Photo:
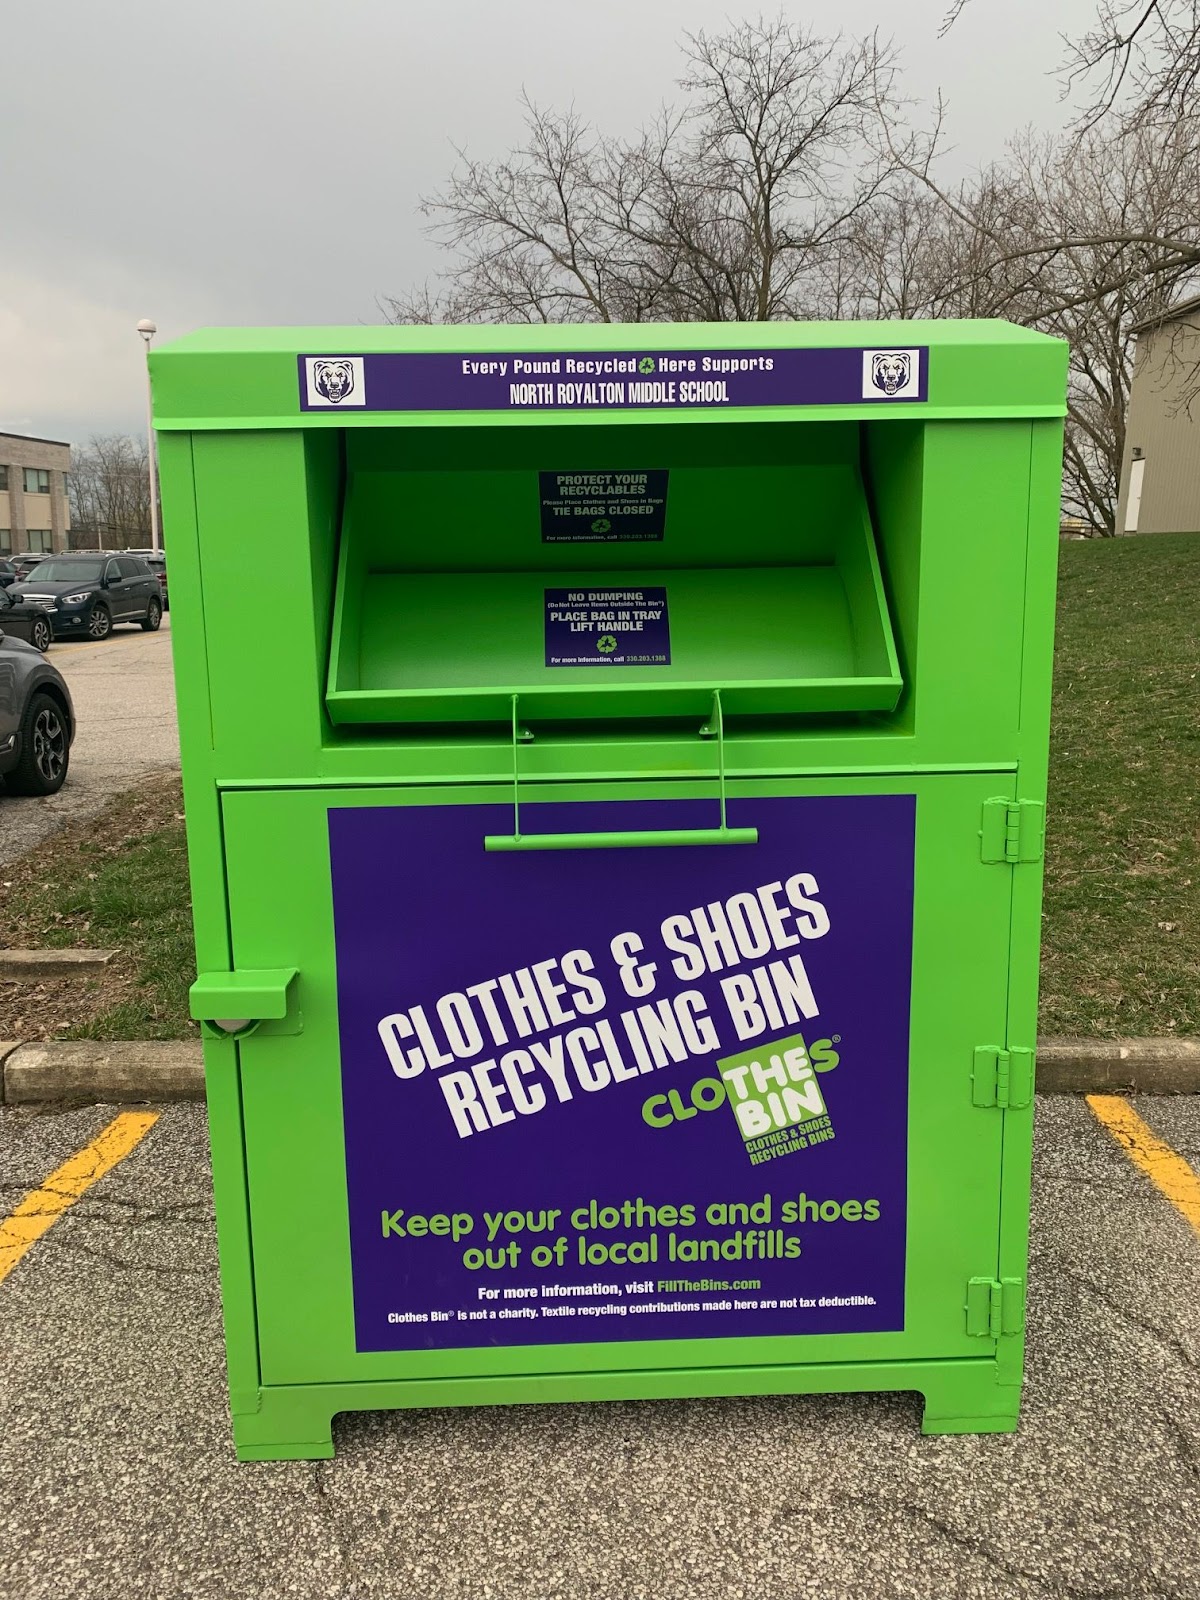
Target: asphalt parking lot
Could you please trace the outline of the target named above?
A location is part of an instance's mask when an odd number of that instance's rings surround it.
[[[78,727],[67,782],[57,795],[41,798],[7,796],[0,778],[0,863],[18,858],[65,823],[94,816],[110,798],[124,791],[144,775],[180,765],[174,692],[169,612],[157,632],[147,634],[139,628],[122,627],[104,641],[55,641],[47,658],[66,678],[75,707]]]
[[[274,1597],[332,1600],[854,1600],[1064,1597],[1068,1600],[1189,1600],[1200,1593],[1200,1237],[1080,1099],[1052,1098],[1038,1105],[1026,1402],[1019,1434],[921,1438],[916,1396],[828,1397],[415,1412],[339,1418],[333,1462],[236,1464],[225,1405],[207,1143],[201,1106],[166,1108],[135,1146],[34,1242],[0,1285],[0,1586],[4,1600]],[[0,1111],[0,1216],[118,1118],[114,1107],[62,1112]],[[1137,1099],[1139,1115],[1194,1173],[1200,1166],[1200,1099]]]

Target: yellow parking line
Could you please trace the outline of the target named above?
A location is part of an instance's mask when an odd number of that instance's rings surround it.
[[[1169,1146],[1158,1139],[1128,1101],[1118,1096],[1092,1095],[1087,1097],[1090,1108],[1125,1151],[1129,1158],[1153,1183],[1200,1234],[1200,1179],[1188,1163]]]
[[[93,1140],[71,1157],[48,1178],[43,1185],[26,1196],[9,1216],[0,1223],[0,1283],[6,1278],[33,1245],[90,1187],[130,1153],[158,1119],[158,1113],[135,1112],[120,1114]]]

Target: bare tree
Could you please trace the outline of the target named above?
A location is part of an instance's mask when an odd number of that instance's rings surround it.
[[[1194,91],[1200,76],[1200,0],[1100,0],[1093,26],[1077,41],[1068,41],[1063,73],[1067,91],[1090,93],[1072,129],[1081,150],[1098,131],[1113,139],[1128,136],[1144,154],[1137,140],[1146,133],[1163,142],[1174,167],[1191,167],[1192,190],[1176,189],[1171,205],[1158,209],[1152,221],[1135,227],[1128,218],[1045,217],[1041,227],[1019,239],[971,204],[971,196],[951,193],[938,179],[938,159],[942,128],[941,107],[929,129],[906,128],[887,108],[893,85],[883,83],[880,98],[881,147],[898,168],[930,190],[947,210],[986,238],[992,263],[1003,260],[1026,275],[1031,285],[1046,282],[1064,252],[1097,251],[1098,275],[1091,283],[1064,291],[1077,297],[1061,309],[1084,303],[1079,297],[1119,294],[1141,276],[1170,281],[1200,270],[1200,238],[1197,234],[1195,174],[1200,170],[1200,111]],[[943,21],[943,33],[956,23],[970,0],[954,0]]]
[[[874,37],[854,42],[821,38],[781,19],[758,19],[714,38],[702,32],[686,37],[682,106],[664,111],[632,141],[600,133],[571,110],[557,113],[526,102],[526,139],[501,162],[474,162],[463,153],[444,193],[423,202],[434,235],[458,256],[436,289],[383,301],[393,321],[523,320],[528,321],[766,320],[814,310],[808,283],[815,264],[881,191],[890,171],[866,137],[877,113],[899,115],[894,54]]]
[[[826,267],[827,314],[860,317],[1004,317],[1067,339],[1071,352],[1064,462],[1063,508],[1102,537],[1113,533],[1134,347],[1130,326],[1161,313],[1194,275],[1181,259],[1165,270],[1149,238],[1170,225],[1187,244],[1200,245],[1200,217],[1188,217],[1200,180],[1191,140],[1174,127],[1110,127],[1054,139],[1025,135],[1011,144],[1005,158],[951,190],[938,191],[914,177],[859,217],[841,252]],[[1058,241],[1053,251],[1027,248],[1048,237]]]
[[[1109,537],[1116,533],[1115,516],[1135,347],[1131,327],[1163,313],[1178,294],[1188,292],[1197,270],[1182,249],[1166,264],[1155,246],[1143,242],[1169,230],[1200,259],[1200,220],[1191,197],[1200,192],[1200,166],[1190,133],[1169,122],[1157,127],[1143,122],[1124,130],[1095,128],[1073,140],[1038,146],[1027,140],[1019,152],[1021,178],[1038,201],[1038,231],[1097,243],[1071,242],[1047,261],[1043,278],[1012,307],[1016,318],[1068,339],[1071,355],[1064,465],[1064,505],[1093,530]]]
[[[1114,110],[1129,122],[1161,124],[1166,119],[1174,121],[1195,112],[1191,104],[1200,79],[1200,0],[1100,0],[1092,26],[1078,40],[1068,40],[1063,72],[1068,88],[1086,86],[1092,93],[1078,120],[1085,130]],[[971,0],[952,0],[939,29],[939,38],[949,32],[967,8]]]
[[[72,452],[70,487],[73,530],[85,530],[96,535],[98,547],[137,548],[150,543],[150,504],[145,441],[120,434],[92,436],[87,445]]]
[[[1053,145],[1026,140],[976,181],[951,189],[940,180],[937,158],[942,126],[940,105],[930,129],[904,128],[881,106],[882,149],[925,195],[917,211],[925,217],[930,199],[942,211],[944,269],[934,274],[942,307],[985,304],[998,313],[1068,338],[1072,351],[1064,472],[1064,505],[1101,535],[1113,532],[1133,355],[1132,324],[1158,315],[1200,281],[1200,114],[1195,92],[1200,77],[1200,0],[1100,0],[1093,26],[1069,47],[1063,75],[1068,90],[1088,97],[1067,137]],[[1192,344],[1174,364],[1178,404],[1189,405],[1200,395],[1200,373]],[[953,0],[942,29],[953,26],[970,0]]]
[[[1089,126],[1099,117],[1116,110],[1126,121],[1140,125],[1158,125],[1196,116],[1194,98],[1200,77],[1200,0],[1101,0],[1093,26],[1079,40],[1070,44],[1067,65],[1068,81],[1088,83],[1093,96],[1083,116]]]

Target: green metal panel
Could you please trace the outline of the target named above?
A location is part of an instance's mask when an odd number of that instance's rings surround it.
[[[1017,793],[1034,799],[1044,819],[1048,769],[1054,622],[1059,541],[1048,536],[1048,506],[1058,498],[1061,474],[1061,438],[1055,426],[1038,422],[1032,426],[1020,680],[1020,758]],[[1011,1047],[1033,1050],[1036,1045],[1044,851],[1038,850],[1036,857],[1014,868],[1007,1039]],[[1033,1127],[1032,1092],[1025,1107],[1004,1112],[1003,1188],[1005,1200],[1001,1225],[999,1272],[1003,1279],[1020,1284],[1026,1275]],[[1021,1381],[1024,1348],[1023,1315],[1011,1338],[1000,1341],[998,1374],[1001,1382],[1017,1388]],[[1023,1290],[1013,1290],[1017,1306],[1023,1305]]]
[[[306,1026],[300,1038],[253,1036],[239,1043],[264,1382],[278,1384],[698,1365],[904,1360],[980,1353],[960,1328],[964,1284],[982,1264],[990,1270],[997,1248],[1002,1117],[972,1104],[972,1059],[976,1041],[1004,1030],[1011,877],[978,862],[978,808],[997,780],[989,775],[844,782],[797,780],[788,785],[737,785],[735,794],[918,794],[911,1048],[907,1326],[903,1334],[582,1345],[397,1354],[355,1354],[349,1288],[349,1257],[327,828],[328,807],[484,803],[507,797],[494,791],[374,791],[242,792],[225,795],[224,810],[236,962],[252,969],[277,961],[297,967]],[[606,798],[614,793],[571,788],[555,798]],[[636,797],[667,797],[672,789],[640,788]]]

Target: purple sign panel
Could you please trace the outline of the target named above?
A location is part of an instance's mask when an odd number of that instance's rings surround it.
[[[667,665],[671,663],[667,589],[660,587],[606,589],[590,588],[575,590],[556,588],[544,590],[545,660],[546,667],[619,667]]]
[[[485,853],[483,834],[511,830],[511,809],[497,805],[334,808],[329,814],[356,1346],[362,1351],[902,1330],[904,1321],[908,1062],[915,802],[914,796],[733,799],[730,823],[759,829],[758,845]],[[570,833],[708,826],[713,803],[698,801],[549,802],[529,809],[539,830]]]
[[[894,404],[928,399],[928,347],[688,351],[649,347],[625,352],[531,352],[491,355],[438,353],[310,354],[298,356],[300,410],[421,412],[695,408]]]

